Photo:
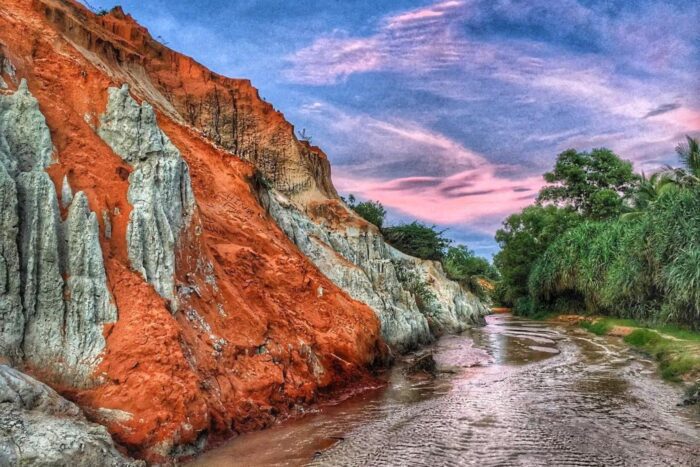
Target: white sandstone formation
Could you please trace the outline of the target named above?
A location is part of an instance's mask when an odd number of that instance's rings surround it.
[[[118,88],[110,88],[107,109],[100,119],[99,135],[120,157],[134,168],[129,177],[128,201],[133,207],[130,217],[127,232],[128,255],[132,268],[141,273],[160,295],[169,300],[173,311],[177,310],[177,301],[175,291],[175,249],[180,232],[188,224],[195,207],[188,167],[177,149],[157,125],[154,109],[145,101],[141,106],[130,96],[128,85]]]
[[[44,169],[51,163],[53,148],[48,127],[35,99],[23,80],[16,93],[0,96],[0,236],[0,355],[15,363],[24,363],[46,370],[53,378],[79,387],[91,384],[92,376],[105,344],[102,332],[104,324],[116,321],[117,313],[109,294],[98,237],[99,229],[83,193],[77,193],[76,202],[70,205],[68,219],[62,224],[54,185]]]

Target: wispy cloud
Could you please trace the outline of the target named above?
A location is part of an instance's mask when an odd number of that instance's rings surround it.
[[[339,83],[352,74],[381,70],[390,70],[410,72],[415,71],[425,72],[437,70],[456,63],[463,57],[459,50],[461,43],[459,31],[449,25],[457,26],[457,19],[465,13],[466,3],[462,1],[444,1],[429,7],[409,11],[384,18],[375,34],[365,37],[354,37],[343,31],[334,31],[331,35],[319,38],[310,45],[287,57],[292,66],[286,73],[287,78],[294,82],[307,84],[324,85]]]
[[[396,84],[408,90],[423,91],[462,105],[465,110],[452,112],[459,119],[471,109],[479,115],[478,124],[495,133],[502,127],[510,129],[509,137],[531,149],[518,153],[509,140],[480,153],[467,149],[462,139],[446,138],[430,124],[405,121],[395,115],[378,118],[349,111],[325,124],[341,154],[350,154],[337,130],[342,128],[362,138],[352,138],[357,152],[364,155],[345,156],[340,162],[340,170],[372,170],[378,177],[372,188],[401,193],[405,200],[411,197],[396,188],[396,182],[438,195],[434,180],[425,180],[418,175],[448,177],[454,173],[464,174],[497,158],[514,161],[511,166],[487,173],[497,178],[520,164],[521,173],[530,174],[537,170],[543,158],[551,161],[557,151],[571,146],[583,149],[605,145],[636,161],[641,168],[672,155],[673,138],[700,130],[700,112],[694,97],[698,87],[698,51],[691,39],[699,9],[688,4],[645,4],[633,9],[623,2],[612,2],[607,5],[573,0],[524,2],[467,0],[438,2],[425,7],[391,14],[377,22],[374,31],[360,37],[337,31],[290,55],[286,78],[299,83],[345,87],[348,76],[370,72],[392,73]],[[488,178],[481,179],[482,187],[440,192],[443,200],[453,193],[481,201],[498,193],[482,186]],[[448,109],[432,106],[432,121],[446,121]],[[392,148],[382,155],[375,148]]]
[[[519,167],[492,163],[480,153],[445,135],[405,119],[383,120],[364,114],[350,114],[328,104],[319,104],[312,111],[314,121],[334,122],[332,152],[346,153],[352,150],[356,155],[352,160],[336,161],[333,170],[333,181],[341,192],[354,194],[363,199],[377,199],[386,206],[423,221],[445,225],[455,225],[473,222],[488,217],[488,222],[475,222],[481,231],[493,231],[503,216],[532,202],[543,181],[539,175],[523,176]],[[396,176],[402,172],[411,175]]]
[[[454,237],[489,243],[484,231],[492,232],[506,214],[531,201],[540,182],[539,174],[551,166],[557,153],[567,148],[609,147],[647,172],[675,160],[674,147],[685,134],[700,135],[700,45],[697,41],[700,7],[697,1],[561,0],[380,0],[347,2],[252,0],[210,0],[194,7],[187,0],[120,0],[127,10],[174,46],[220,72],[249,79],[300,128],[306,128],[331,157],[334,177],[341,191],[382,200],[391,209],[390,214],[453,226]],[[98,7],[111,8],[117,0],[90,0]]]

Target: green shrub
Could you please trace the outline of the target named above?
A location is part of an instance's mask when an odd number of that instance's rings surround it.
[[[677,322],[697,328],[700,324],[700,189],[676,189],[664,191],[648,209],[637,216],[602,222],[588,221],[567,231],[554,241],[535,264],[529,277],[529,292],[537,307],[547,307],[560,297],[575,294],[581,297],[587,312],[658,322]]]
[[[498,274],[495,268],[484,258],[476,256],[473,251],[462,245],[454,247],[449,247],[441,262],[444,270],[448,278],[457,282],[483,300],[491,300],[494,291],[494,287],[489,288],[485,283],[491,283],[498,278]]]
[[[635,347],[646,348],[650,347],[658,343],[662,339],[660,335],[656,332],[648,329],[636,329],[631,333],[624,337],[624,341],[629,344]]]
[[[406,254],[423,259],[436,260],[440,260],[444,257],[446,249],[451,242],[443,236],[445,231],[438,231],[435,226],[428,226],[419,222],[415,221],[408,224],[403,224],[386,228],[382,231],[387,242],[400,251]]]
[[[484,258],[476,256],[473,251],[462,245],[454,247],[449,247],[445,255],[442,260],[442,265],[446,274],[451,280],[458,281],[466,280],[472,277],[482,277],[490,280],[494,280],[498,278],[498,274],[494,267]]]
[[[673,356],[661,361],[661,374],[664,379],[676,381],[680,379],[681,376],[691,371],[697,366],[697,361],[691,357],[686,355],[681,355],[679,356]]]
[[[515,315],[526,316],[534,316],[535,312],[532,301],[531,297],[520,297],[514,302],[512,310]]]
[[[585,329],[592,333],[600,336],[605,335],[613,328],[612,324],[604,320],[588,321],[581,321],[580,326]]]
[[[386,211],[382,204],[378,201],[368,201],[357,203],[354,195],[350,194],[347,200],[344,200],[348,205],[352,209],[359,215],[367,221],[381,229],[383,225],[386,215]]]

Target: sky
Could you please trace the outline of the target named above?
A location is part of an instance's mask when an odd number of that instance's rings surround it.
[[[417,220],[447,229],[447,236],[489,258],[499,248],[492,237],[506,216],[532,203],[542,182],[541,174],[552,166],[557,154],[568,148],[584,150],[606,146],[634,163],[637,170],[650,172],[665,164],[677,164],[674,147],[686,135],[700,135],[700,2],[693,0],[556,0],[354,0],[203,0],[89,0],[91,7],[108,9],[118,4],[168,46],[190,56],[222,75],[251,79],[262,95],[330,156],[334,183],[341,194],[353,193],[359,200],[380,200],[389,212],[389,222]]]

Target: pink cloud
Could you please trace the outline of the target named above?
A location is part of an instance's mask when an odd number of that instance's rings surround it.
[[[388,28],[404,27],[408,24],[431,19],[443,17],[450,10],[464,6],[464,1],[445,1],[429,7],[412,10],[408,12],[390,17],[387,21]]]
[[[498,175],[498,166],[485,164],[478,168],[468,170],[446,178],[430,177],[412,177],[388,180],[360,178],[350,175],[341,174],[334,176],[334,182],[341,192],[354,194],[362,199],[378,200],[385,205],[424,222],[445,225],[469,224],[480,227],[483,232],[492,234],[498,226],[502,218],[531,204],[543,182],[541,176],[530,176],[515,180],[504,178]],[[434,183],[417,184],[416,181]],[[482,222],[485,218],[490,220],[486,223]]]

